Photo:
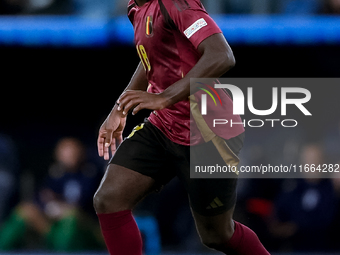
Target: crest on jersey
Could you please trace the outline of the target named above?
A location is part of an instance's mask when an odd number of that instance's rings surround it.
[[[153,18],[150,14],[150,16],[147,16],[146,21],[146,35],[148,36],[152,36],[153,34]]]

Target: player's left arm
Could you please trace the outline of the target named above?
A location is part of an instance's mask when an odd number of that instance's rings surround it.
[[[216,78],[220,77],[225,73],[235,66],[236,61],[233,53],[230,47],[222,33],[218,33],[213,35],[202,41],[198,47],[198,50],[202,56],[195,66],[191,70],[185,77],[174,84],[168,88],[163,92],[161,96],[165,97],[169,106],[189,97],[193,93],[197,92],[197,88],[190,86],[190,78]],[[200,86],[198,83],[196,87]]]
[[[190,78],[213,78],[220,77],[235,65],[235,59],[232,51],[230,47],[222,33],[216,33],[201,42],[197,49],[201,55],[200,59],[197,63],[185,77],[169,87],[161,93],[157,94],[153,94],[142,91],[126,91],[120,98],[118,101],[123,111],[128,113],[131,108],[135,107],[132,114],[135,114],[142,109],[159,110],[163,109],[180,101],[187,99],[191,94],[196,92],[195,90],[191,91],[190,88]]]

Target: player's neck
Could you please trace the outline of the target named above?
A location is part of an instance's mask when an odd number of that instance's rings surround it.
[[[140,7],[144,5],[146,2],[151,1],[149,0],[134,0],[136,4]]]

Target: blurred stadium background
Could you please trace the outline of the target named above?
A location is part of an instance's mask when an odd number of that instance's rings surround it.
[[[133,73],[139,61],[133,45],[133,29],[125,15],[126,0],[1,0],[0,5],[1,108],[0,123],[0,250],[0,254],[51,254],[55,252],[79,252],[83,254],[106,254],[99,234],[91,198],[105,168],[105,162],[98,158],[96,151],[96,137],[98,129]],[[340,77],[340,0],[206,0],[202,3],[221,27],[235,54],[237,66],[224,77]],[[272,254],[340,254],[340,179],[333,178],[311,182],[307,180],[273,179],[240,180],[238,204],[234,218],[252,227]],[[241,158],[248,166],[263,163],[340,163],[340,86],[316,94],[313,106],[324,118],[318,123],[307,121],[289,134],[280,129],[249,132]],[[183,188],[174,180],[159,194],[151,195],[134,211],[145,241],[146,254],[211,254],[199,242]],[[146,116],[146,112],[129,118],[126,134]]]

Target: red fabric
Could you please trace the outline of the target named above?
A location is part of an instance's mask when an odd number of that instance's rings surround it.
[[[105,241],[108,250],[111,255],[142,255],[142,240],[140,232],[130,210],[115,213],[105,214],[97,214],[99,219],[101,228]]]
[[[259,216],[263,217],[267,217],[271,215],[273,210],[273,202],[269,200],[265,199],[257,198],[251,198],[253,199],[249,199],[246,204],[247,204],[247,208],[248,212],[259,215]]]
[[[144,66],[149,84],[148,92],[156,94],[160,93],[184,77],[196,64],[201,56],[197,49],[200,43],[210,36],[217,33],[221,33],[220,29],[206,11],[199,0],[162,0],[162,1],[177,29],[171,29],[165,22],[158,0],[151,0],[140,7],[136,6],[133,0],[130,0],[128,7],[128,16],[133,25],[135,34],[135,42],[138,53]],[[150,122],[158,128],[172,141],[179,144],[188,146],[203,143],[204,141],[196,127],[192,125],[193,130],[190,135],[191,118],[190,120],[190,104],[189,100],[184,100],[159,111],[154,111],[149,118]],[[238,115],[235,120],[232,114],[232,103],[231,99],[218,92],[222,99],[223,107],[216,107],[212,100],[208,100],[208,112],[210,112],[209,118],[214,118],[216,113],[217,118],[233,119],[234,122],[242,122]],[[234,137],[244,132],[243,125],[235,125],[227,130],[221,125],[215,131],[220,131],[217,135],[227,139]],[[199,25],[199,20],[204,24],[201,28]],[[194,28],[193,32],[188,32],[189,28]]]
[[[234,233],[232,237],[227,244],[225,248],[226,248],[224,252],[229,255],[270,255],[270,254],[264,247],[255,233],[249,228],[245,226],[240,223],[235,221],[235,229]]]

